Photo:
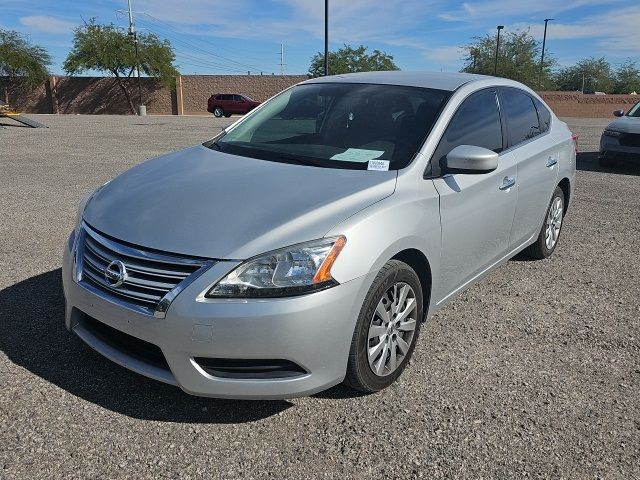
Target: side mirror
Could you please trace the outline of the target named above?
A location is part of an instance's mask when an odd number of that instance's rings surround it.
[[[619,110],[615,110],[613,113],[613,115],[617,117],[620,117],[624,116],[625,111],[621,109]]]
[[[449,152],[445,159],[445,169],[446,173],[460,173],[479,174],[491,172],[497,168],[499,156],[497,153],[482,147],[467,145],[459,145]]]

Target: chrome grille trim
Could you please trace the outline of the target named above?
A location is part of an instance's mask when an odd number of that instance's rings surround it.
[[[175,298],[182,291],[205,271],[216,263],[214,260],[190,258],[147,250],[124,244],[106,237],[82,222],[75,244],[75,278],[78,283],[93,293],[111,302],[140,313],[158,318],[164,318],[171,303]],[[127,275],[122,285],[115,287],[109,283],[105,277],[105,269],[113,260],[118,260],[126,266]]]

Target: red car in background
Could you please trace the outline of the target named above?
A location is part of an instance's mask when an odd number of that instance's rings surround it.
[[[229,117],[233,114],[245,114],[261,104],[253,100],[246,95],[236,94],[213,94],[208,100],[208,104],[207,111],[214,114],[218,118],[223,117]]]

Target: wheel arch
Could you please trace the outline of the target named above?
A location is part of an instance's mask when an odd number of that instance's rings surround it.
[[[390,259],[393,260],[398,260],[403,262],[410,266],[416,273],[419,277],[422,289],[423,303],[423,321],[426,319],[431,302],[432,286],[432,273],[431,266],[426,256],[420,250],[413,248],[408,248],[399,252]]]

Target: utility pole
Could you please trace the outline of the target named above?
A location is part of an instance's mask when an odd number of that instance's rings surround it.
[[[545,50],[546,42],[547,28],[548,22],[553,20],[555,19],[549,18],[545,18],[544,21],[544,29],[543,40],[541,57],[540,66],[539,83],[541,86],[542,80],[542,75],[544,67],[544,62]]]
[[[324,51],[324,76],[329,75],[328,56],[328,33],[329,35],[328,28],[328,9],[329,11],[328,4],[329,0],[325,0],[325,28]]]
[[[128,0],[128,12],[129,26],[128,33],[133,39],[135,51],[135,73],[138,80],[139,106],[138,115],[146,115],[146,108],[143,103],[142,88],[141,84],[140,69],[140,65],[138,47],[138,42],[137,35],[133,18],[132,5],[131,0]]]
[[[280,74],[283,75],[284,75],[284,47],[282,43],[281,42],[280,49]]]
[[[496,47],[494,65],[494,70],[493,75],[495,76],[497,73],[497,68],[499,51],[500,37],[500,31],[505,28],[504,27],[503,25],[498,25],[497,28],[497,36]]]

